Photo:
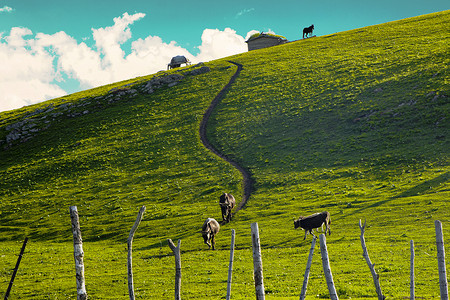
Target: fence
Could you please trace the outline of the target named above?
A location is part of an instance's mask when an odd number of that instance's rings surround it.
[[[77,299],[81,300],[88,299],[85,284],[83,259],[84,255],[77,206],[70,206],[70,213],[72,224],[76,278],[77,295]],[[251,223],[251,229],[253,256],[255,294],[257,300],[261,300],[265,299],[262,259],[259,235],[259,230],[258,223]],[[448,300],[448,291],[442,223],[437,220],[435,225],[440,292],[441,300]],[[328,254],[325,234],[319,235],[322,263],[323,269],[326,280],[330,298],[334,300],[338,300],[338,296],[334,284]],[[132,266],[132,243],[134,235],[143,217],[145,210],[145,206],[142,206],[139,212],[136,220],[131,230],[127,241],[128,251],[127,267],[128,271],[128,287],[130,300],[135,300],[134,292]],[[366,222],[362,223],[360,219],[359,224],[361,232],[360,238],[363,251],[363,256],[366,261],[372,275],[373,280],[378,299],[383,300],[387,297],[383,295],[379,281],[379,276],[376,272],[374,266],[369,257],[364,237]],[[168,244],[175,257],[175,300],[181,300],[181,239],[176,247],[170,238]],[[304,275],[304,279],[299,300],[304,300],[306,296],[309,274],[317,237],[314,236],[312,242]],[[226,300],[231,299],[231,287],[234,255],[235,233],[234,228],[231,232],[230,260],[228,272]],[[415,299],[414,264],[415,253],[414,252],[414,243],[411,239],[410,246],[411,255],[410,258],[410,299]],[[12,287],[17,270],[24,251],[27,239],[25,239],[13,276],[4,299],[7,300]]]

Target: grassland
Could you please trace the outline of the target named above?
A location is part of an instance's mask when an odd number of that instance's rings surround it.
[[[134,272],[137,299],[169,299],[173,297],[174,260],[166,240],[182,239],[182,299],[221,299],[226,292],[230,231],[235,228],[237,246],[234,265],[232,299],[245,299],[254,296],[250,223],[259,222],[267,299],[298,299],[311,240],[303,241],[303,233],[293,230],[292,218],[327,209],[332,215],[332,235],[326,237],[336,287],[341,299],[377,299],[369,270],[361,254],[358,220],[367,219],[366,240],[370,255],[380,276],[381,289],[390,298],[400,299],[409,295],[409,241],[414,240],[416,247],[416,296],[428,299],[439,298],[439,292],[434,231],[434,219],[443,221],[445,237],[450,235],[448,140],[449,119],[450,11],[439,13],[295,42],[207,63],[211,72],[195,76],[187,76],[176,86],[159,90],[150,95],[143,93],[112,104],[90,107],[91,113],[75,118],[60,118],[52,122],[50,127],[31,140],[0,151],[0,294],[6,289],[22,240],[27,235],[30,240],[10,299],[76,299],[69,206],[78,205],[85,250],[86,286],[90,299],[127,299],[126,240],[140,206],[145,205],[147,209],[134,241]],[[250,170],[255,181],[255,189],[246,207],[237,214],[231,224],[223,226],[217,240],[217,251],[207,251],[198,232],[206,217],[221,218],[217,199],[223,191],[233,192],[239,200],[242,191],[240,173],[204,149],[198,136],[198,127],[204,111],[217,93],[229,80],[236,68],[228,59],[240,63],[245,67],[210,120],[208,136],[217,148]],[[0,141],[7,133],[5,127],[19,121],[37,109],[69,103],[82,103],[107,94],[110,89],[128,84],[139,86],[150,75],[68,96],[18,110],[0,113]],[[308,299],[329,297],[317,248],[308,286]]]

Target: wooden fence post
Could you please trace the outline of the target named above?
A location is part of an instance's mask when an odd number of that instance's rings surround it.
[[[19,267],[23,254],[28,240],[27,236],[24,241],[19,255],[17,260],[15,268],[14,268],[12,276],[9,284],[5,295],[4,300],[7,300],[8,298],[13,285],[13,283]]]
[[[265,294],[263,280],[263,274],[262,261],[260,245],[259,232],[258,223],[252,223],[251,226],[253,253],[254,277],[255,282],[256,300],[265,300]]]
[[[442,225],[441,221],[437,220],[435,222],[436,239],[437,249],[437,258],[438,262],[439,276],[440,290],[441,300],[448,300],[448,288],[446,271],[445,256],[444,240],[443,238]]]
[[[414,260],[415,258],[414,243],[412,239],[410,242],[411,257],[410,255],[410,300],[414,300],[415,298],[415,281]]]
[[[226,299],[229,300],[230,300],[231,292],[232,273],[233,267],[234,256],[235,238],[235,231],[236,230],[232,229],[231,234],[230,257],[229,264],[228,276],[227,285],[227,292]]]
[[[181,262],[180,247],[181,241],[179,238],[177,247],[175,247],[175,246],[171,239],[168,239],[168,243],[175,256],[175,265],[176,269],[175,278],[175,300],[180,300],[181,298]]]
[[[373,279],[378,297],[379,300],[383,300],[386,298],[382,293],[381,288],[379,282],[379,275],[377,274],[371,261],[368,254],[366,244],[365,245],[364,233],[366,225],[366,220],[363,226],[361,220],[359,220],[359,225],[361,232],[360,238],[362,246],[363,252],[363,256],[365,259],[370,269]]]
[[[79,219],[78,211],[76,206],[70,206],[70,212],[72,227],[73,236],[74,252],[75,265],[76,273],[77,295],[77,300],[83,300],[87,299],[87,295],[85,286],[84,269],[83,257],[84,257]]]
[[[329,295],[331,300],[338,300],[338,296],[335,288],[331,271],[328,255],[326,243],[326,237],[324,234],[320,234],[319,239],[320,237],[320,247],[322,259],[322,263],[324,272],[326,278],[327,286],[329,291]]]
[[[307,286],[309,278],[310,269],[311,267],[314,250],[316,241],[316,236],[314,236],[312,241],[308,259],[306,268],[305,270],[304,279],[301,292],[300,299],[300,300],[304,300],[306,296]]]
[[[135,299],[134,290],[133,280],[132,263],[132,245],[133,239],[135,232],[141,221],[146,208],[145,206],[142,206],[139,212],[136,220],[129,234],[129,236],[127,240],[128,256],[127,260],[128,280],[128,284],[129,296],[130,300],[134,300]]]

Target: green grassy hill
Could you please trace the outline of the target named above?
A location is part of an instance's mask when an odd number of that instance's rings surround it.
[[[141,205],[148,207],[135,237],[133,261],[136,299],[171,299],[174,292],[174,258],[166,240],[182,239],[182,299],[225,299],[231,229],[237,230],[232,292],[233,300],[254,297],[253,269],[250,224],[259,223],[266,299],[298,299],[312,237],[303,242],[303,231],[294,231],[292,218],[325,210],[331,213],[332,233],[327,239],[330,262],[337,291],[341,299],[377,299],[370,272],[361,254],[359,219],[367,220],[366,238],[369,254],[380,277],[381,288],[388,299],[409,297],[409,242],[413,239],[416,247],[416,297],[439,298],[434,219],[443,221],[444,239],[450,237],[449,174],[449,127],[450,11],[438,13],[294,42],[206,63],[209,72],[197,74],[201,66],[193,66],[133,79],[0,114],[0,294],[6,290],[23,238],[30,238],[10,299],[76,299],[76,291],[69,205],[78,206],[85,251],[86,288],[90,299],[128,299],[126,257],[126,240]],[[215,147],[247,169],[255,182],[253,192],[246,206],[236,214],[231,224],[223,225],[217,239],[217,251],[208,251],[198,232],[207,217],[221,218],[218,198],[222,192],[232,192],[239,202],[243,192],[241,173],[203,147],[198,132],[203,113],[237,69],[229,60],[242,64],[244,68],[212,115],[207,128],[208,137]],[[310,275],[307,299],[328,298],[328,292],[317,247]],[[157,87],[156,83],[179,75],[181,80]],[[148,82],[152,82],[154,91],[148,94]]]

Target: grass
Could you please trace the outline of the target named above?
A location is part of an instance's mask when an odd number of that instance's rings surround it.
[[[283,36],[270,33],[264,33],[264,35],[280,38],[285,39],[285,40],[287,39]],[[260,33],[255,33],[250,36],[248,40],[249,40],[259,37],[262,33],[262,32]]]
[[[143,93],[109,104],[103,100],[112,88],[127,85],[138,90],[143,82],[161,74],[137,78],[0,114],[0,140],[7,136],[6,126],[17,122],[39,109],[37,126],[45,127],[52,113],[62,111],[65,103],[73,103],[74,110],[91,112],[75,118],[57,117],[35,138],[0,151],[0,290],[6,290],[24,236],[30,238],[13,290],[12,299],[76,299],[69,206],[78,205],[85,252],[86,286],[90,299],[127,299],[126,240],[140,207],[146,204],[147,210],[135,237],[133,258],[136,299],[162,299],[173,297],[174,259],[166,241],[182,239],[182,299],[225,298],[231,228],[236,230],[236,248],[232,292],[233,300],[254,297],[250,224],[257,221],[260,229],[266,299],[293,299],[299,296],[311,239],[303,240],[303,232],[295,232],[291,221],[294,217],[324,210],[331,212],[332,234],[327,239],[330,262],[337,291],[341,299],[377,299],[369,270],[361,254],[359,220],[367,220],[366,238],[369,254],[380,277],[381,289],[389,298],[409,297],[409,242],[413,239],[416,247],[416,297],[439,298],[434,220],[442,220],[445,236],[449,236],[449,177],[448,156],[449,74],[450,58],[448,54],[450,11],[438,13],[285,44],[207,63],[212,71],[201,75],[187,75],[178,85],[161,89],[150,95]],[[237,69],[226,60],[238,61],[245,67],[210,120],[207,134],[216,147],[250,170],[255,180],[255,190],[246,207],[237,214],[232,223],[222,227],[217,239],[217,251],[207,251],[198,232],[206,217],[221,218],[217,199],[222,192],[232,192],[239,202],[242,191],[240,173],[204,149],[198,136],[198,127],[204,110]],[[327,298],[328,292],[321,267],[320,254],[316,248],[306,299]],[[170,71],[187,74],[189,67]],[[46,112],[51,102],[55,111]]]

